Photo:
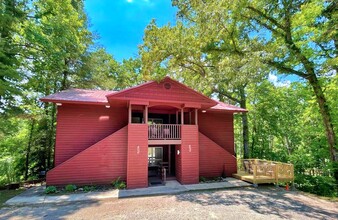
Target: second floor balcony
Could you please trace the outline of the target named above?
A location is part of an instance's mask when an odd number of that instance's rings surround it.
[[[181,138],[181,125],[179,124],[152,124],[148,125],[148,139],[151,140],[180,140]]]

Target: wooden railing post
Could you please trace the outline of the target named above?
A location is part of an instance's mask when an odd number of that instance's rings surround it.
[[[255,164],[253,164],[254,172],[254,181],[253,182],[255,187],[257,187],[257,178],[256,180],[257,176],[257,165]]]
[[[165,167],[162,167],[162,184],[165,185],[166,183],[166,171]]]
[[[181,138],[181,125],[171,124],[155,124],[151,125],[148,125],[148,139],[159,140],[163,139],[164,140],[180,140]]]
[[[278,186],[279,176],[279,165],[281,164],[277,163],[276,166],[276,186]]]

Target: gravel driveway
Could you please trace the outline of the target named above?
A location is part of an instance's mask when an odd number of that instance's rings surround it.
[[[5,207],[0,210],[0,219],[93,219],[97,220],[102,219],[205,219],[247,219],[245,220],[257,219],[338,219],[338,204],[302,194],[297,192],[286,191],[280,188],[261,186],[257,188],[240,188],[215,191],[192,192],[175,195],[131,198],[125,199],[108,200],[92,202],[56,205],[46,204],[39,206]]]

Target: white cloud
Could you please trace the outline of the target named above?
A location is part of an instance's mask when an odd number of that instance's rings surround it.
[[[151,0],[136,0],[135,3],[140,3],[143,4],[141,3],[149,4],[153,4],[149,1]],[[127,3],[134,3],[134,0],[126,0]]]
[[[278,78],[276,75],[270,73],[268,77],[268,80],[273,83],[275,84],[276,82],[277,84]]]
[[[290,80],[283,80],[285,81],[278,80],[278,79],[277,75],[272,74],[270,73],[268,77],[268,80],[272,83],[277,87],[286,87],[290,86],[291,82]]]

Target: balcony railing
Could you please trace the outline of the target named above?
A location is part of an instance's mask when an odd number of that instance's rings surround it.
[[[175,124],[154,124],[148,126],[148,139],[153,140],[180,140],[181,138],[181,125]]]

